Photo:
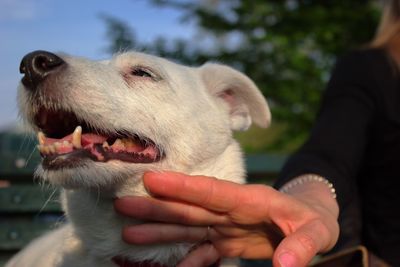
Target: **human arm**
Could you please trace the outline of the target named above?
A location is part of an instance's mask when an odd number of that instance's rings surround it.
[[[292,266],[279,264],[279,259],[290,261],[289,257],[294,257],[295,266],[305,266],[317,252],[326,251],[334,245],[338,234],[338,227],[336,221],[338,210],[336,201],[332,197],[329,189],[325,184],[318,182],[311,182],[300,185],[290,191],[290,195],[281,193],[270,187],[261,185],[240,185],[207,177],[199,176],[194,177],[176,173],[147,173],[143,178],[146,188],[155,198],[137,197],[128,197],[116,200],[115,205],[116,209],[123,214],[140,219],[149,220],[158,222],[126,227],[123,232],[123,239],[129,243],[140,244],[147,244],[165,242],[202,242],[207,235],[207,226],[212,225],[208,238],[212,244],[205,243],[187,256],[179,266],[206,266],[211,264],[220,257],[240,257],[250,259],[273,258],[274,266]]]
[[[292,179],[305,173],[315,173],[327,178],[335,186],[337,193],[337,199],[340,209],[339,222],[341,226],[340,238],[333,251],[360,244],[362,227],[361,202],[363,183],[369,179],[369,175],[374,175],[369,167],[379,163],[375,158],[376,149],[376,138],[382,139],[380,126],[384,118],[380,118],[388,109],[392,110],[390,99],[395,99],[394,95],[390,94],[390,87],[379,83],[379,81],[390,80],[390,64],[385,63],[386,57],[383,51],[372,50],[350,52],[338,61],[326,90],[323,95],[322,104],[309,137],[300,149],[293,153],[282,169],[278,178],[275,182],[275,187],[279,188]]]
[[[290,157],[283,167],[274,185],[278,189],[293,178],[306,173],[315,173],[327,178],[334,186],[338,192],[337,200],[342,208],[351,202],[357,187],[356,180],[368,152],[367,148],[375,130],[377,115],[382,112],[382,94],[380,86],[376,83],[377,79],[375,66],[386,66],[382,61],[384,57],[380,55],[381,51],[354,51],[345,55],[338,60],[326,89],[321,100],[321,105],[308,138],[302,146],[294,153]],[[386,67],[380,72],[390,72]]]

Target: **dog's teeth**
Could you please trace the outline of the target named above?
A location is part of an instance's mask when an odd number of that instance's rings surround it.
[[[50,153],[50,150],[48,146],[43,146],[43,152],[41,153],[48,154]]]
[[[81,126],[77,126],[73,133],[72,139],[72,143],[73,147],[78,149],[82,147],[81,144],[82,131],[82,127]]]
[[[107,141],[105,141],[102,145],[102,146],[104,149],[108,149],[110,147]]]
[[[55,142],[53,145],[57,150],[62,146],[62,143],[58,142]]]
[[[114,148],[125,148],[125,145],[121,139],[116,139],[113,145],[111,146]]]
[[[66,148],[70,148],[71,147],[72,149],[73,145],[71,143],[65,140],[62,144],[62,146]]]
[[[43,154],[44,152],[44,148],[43,150],[44,146],[42,145],[37,145],[37,147],[39,151],[39,152]]]
[[[124,138],[122,139],[121,139],[124,144],[128,144],[132,143],[132,140],[128,138]]]
[[[45,141],[45,137],[46,138],[43,132],[39,131],[41,132],[38,132],[37,136],[39,144],[42,145],[44,145]]]
[[[116,145],[122,145],[123,143],[121,139],[116,139],[114,143]]]
[[[56,153],[56,149],[54,145],[50,145],[48,146],[47,146],[49,150],[50,153]]]
[[[63,144],[59,142],[55,142],[53,145],[57,153],[57,151],[59,151],[62,145]]]
[[[133,147],[137,146],[136,145],[135,142],[130,139],[126,138],[122,140],[122,141],[126,148]]]

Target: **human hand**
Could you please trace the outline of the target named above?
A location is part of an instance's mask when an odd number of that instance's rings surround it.
[[[317,253],[329,250],[335,243],[339,232],[337,222],[337,207],[330,209],[332,205],[326,197],[320,195],[318,188],[319,184],[311,184],[310,190],[290,196],[279,192],[270,187],[262,185],[243,185],[204,176],[190,176],[178,173],[166,172],[164,173],[146,173],[143,178],[145,186],[153,197],[126,197],[115,200],[115,207],[121,214],[152,222],[139,225],[129,226],[123,229],[123,237],[126,242],[134,244],[144,244],[180,242],[188,242],[197,243],[210,240],[195,249],[180,263],[179,267],[190,266],[207,266],[218,260],[219,257],[238,257],[250,259],[272,258],[275,266],[305,266]]]

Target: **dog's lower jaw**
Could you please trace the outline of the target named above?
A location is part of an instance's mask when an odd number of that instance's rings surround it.
[[[137,246],[125,243],[121,238],[121,233],[123,226],[130,224],[137,224],[138,222],[120,215],[116,213],[113,207],[112,198],[109,194],[104,194],[94,188],[91,190],[84,189],[78,190],[65,190],[62,199],[67,216],[73,225],[77,236],[82,242],[83,246],[86,250],[90,250],[91,257],[102,259],[106,258],[111,259],[116,256],[122,257],[134,262],[149,261],[154,261],[166,266],[176,266],[179,261],[189,252],[193,245],[184,243],[178,244],[169,244],[145,246]],[[223,179],[225,178],[238,183],[243,183],[244,171],[242,157],[240,149],[237,142],[233,141],[221,155],[206,162],[197,164],[189,174],[214,176]],[[130,178],[125,180],[120,187],[115,193],[114,197],[120,197],[128,195],[138,195],[147,196],[146,190],[141,182],[142,172]],[[177,170],[175,171],[187,172],[187,170]]]
[[[87,254],[93,257],[93,261],[98,261],[102,259],[108,259],[111,265],[111,259],[117,256],[132,262],[142,262],[149,261],[156,262],[168,267],[176,266],[179,261],[188,253],[193,245],[184,243],[176,244],[166,244],[146,246],[141,245],[139,246],[125,243],[121,238],[121,234],[123,226],[137,224],[141,222],[119,215],[114,211],[113,206],[112,199],[108,193],[103,196],[101,192],[82,190],[64,190],[63,195],[63,200],[64,208],[69,219],[77,236],[82,243],[82,248],[88,252]],[[141,183],[136,185],[134,191],[131,186],[130,195],[147,195]]]

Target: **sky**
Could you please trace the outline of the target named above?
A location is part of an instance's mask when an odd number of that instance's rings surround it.
[[[82,56],[94,59],[104,59],[109,56],[105,50],[109,43],[106,37],[106,25],[100,17],[101,14],[110,15],[127,23],[134,29],[137,39],[142,43],[148,43],[161,35],[170,38],[178,37],[189,38],[193,33],[193,27],[188,24],[184,25],[179,22],[180,15],[179,11],[169,8],[163,8],[152,6],[147,0],[25,0],[0,0],[0,88],[2,96],[0,98],[0,129],[6,128],[10,125],[15,124],[18,119],[18,114],[16,98],[17,87],[21,76],[19,72],[19,64],[24,55],[35,50],[45,50],[54,52],[61,51],[73,55]]]

